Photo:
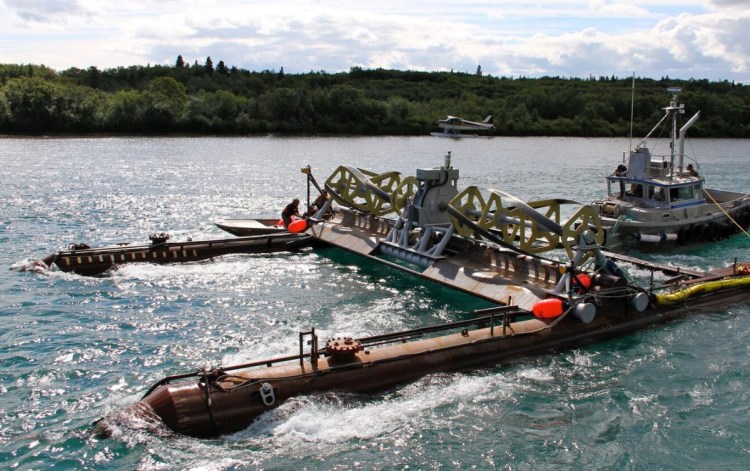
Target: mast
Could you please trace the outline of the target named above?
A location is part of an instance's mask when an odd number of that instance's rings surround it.
[[[666,115],[672,114],[672,127],[670,135],[671,140],[670,145],[670,158],[671,178],[674,178],[675,174],[675,158],[678,134],[678,114],[684,114],[684,105],[678,105],[677,96],[683,90],[679,87],[671,87],[666,90],[673,94],[669,106],[666,110]],[[678,172],[682,173],[682,157],[680,154]]]
[[[632,152],[633,127],[634,113],[634,98],[635,84],[634,79],[635,79],[633,70],[631,89],[631,110],[630,121],[629,144],[629,153]]]

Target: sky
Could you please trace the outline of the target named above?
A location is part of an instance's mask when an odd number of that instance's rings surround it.
[[[585,78],[603,76],[726,80],[750,85],[750,0],[554,0],[550,1],[496,0],[355,0],[345,1],[309,0],[274,0],[252,1],[230,0],[0,0],[0,63],[42,64],[59,71],[73,67],[106,69],[122,66],[156,64],[173,65],[180,54],[186,62],[204,64],[207,59],[254,71],[284,69],[285,73],[348,71],[352,67],[407,70],[476,72],[479,65],[485,75],[512,77],[552,76]]]

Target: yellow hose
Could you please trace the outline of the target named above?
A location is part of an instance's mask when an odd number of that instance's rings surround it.
[[[737,288],[750,286],[750,276],[744,276],[720,280],[698,283],[681,290],[675,292],[659,294],[655,295],[656,304],[660,306],[669,305],[683,301],[693,296],[705,293],[710,293],[722,289]]]

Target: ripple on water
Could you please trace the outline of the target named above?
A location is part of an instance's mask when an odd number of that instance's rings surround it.
[[[90,278],[35,267],[33,261],[77,241],[97,245],[147,241],[148,233],[168,231],[175,240],[226,238],[211,221],[233,217],[274,217],[293,195],[305,198],[298,169],[310,163],[320,180],[341,164],[405,173],[442,164],[446,142],[434,138],[262,138],[199,138],[11,139],[0,145],[0,192],[7,203],[0,218],[0,252],[11,269],[0,272],[0,461],[22,468],[209,469],[284,469],[307,468],[382,469],[495,468],[548,469],[745,467],[750,438],[747,346],[750,330],[747,306],[735,306],[577,349],[525,358],[504,365],[465,372],[438,374],[374,395],[322,394],[293,399],[244,431],[216,440],[194,440],[132,417],[106,441],[91,436],[90,422],[135,402],[149,386],[166,375],[213,365],[243,362],[297,352],[297,333],[315,326],[321,337],[344,335],[364,336],[467,318],[467,312],[488,304],[334,249],[268,256],[234,255],[183,265],[126,265],[102,277]],[[603,154],[619,159],[620,140],[495,138],[452,143],[453,164],[462,171],[460,184],[502,189],[526,200],[560,196],[586,202],[603,196],[603,176],[613,169]],[[710,246],[637,254],[655,261],[705,269],[748,257],[748,238],[732,238]],[[718,165],[715,176],[726,189],[746,190],[746,141],[699,142]],[[651,273],[628,266],[631,275],[648,284]],[[585,177],[602,185],[580,184]],[[667,278],[654,274],[656,284]]]

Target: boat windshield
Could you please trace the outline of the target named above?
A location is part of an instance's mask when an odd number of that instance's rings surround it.
[[[700,184],[688,184],[678,185],[660,184],[648,181],[640,181],[626,178],[610,177],[607,181],[609,200],[623,200],[649,207],[667,207],[671,205],[704,199]]]

